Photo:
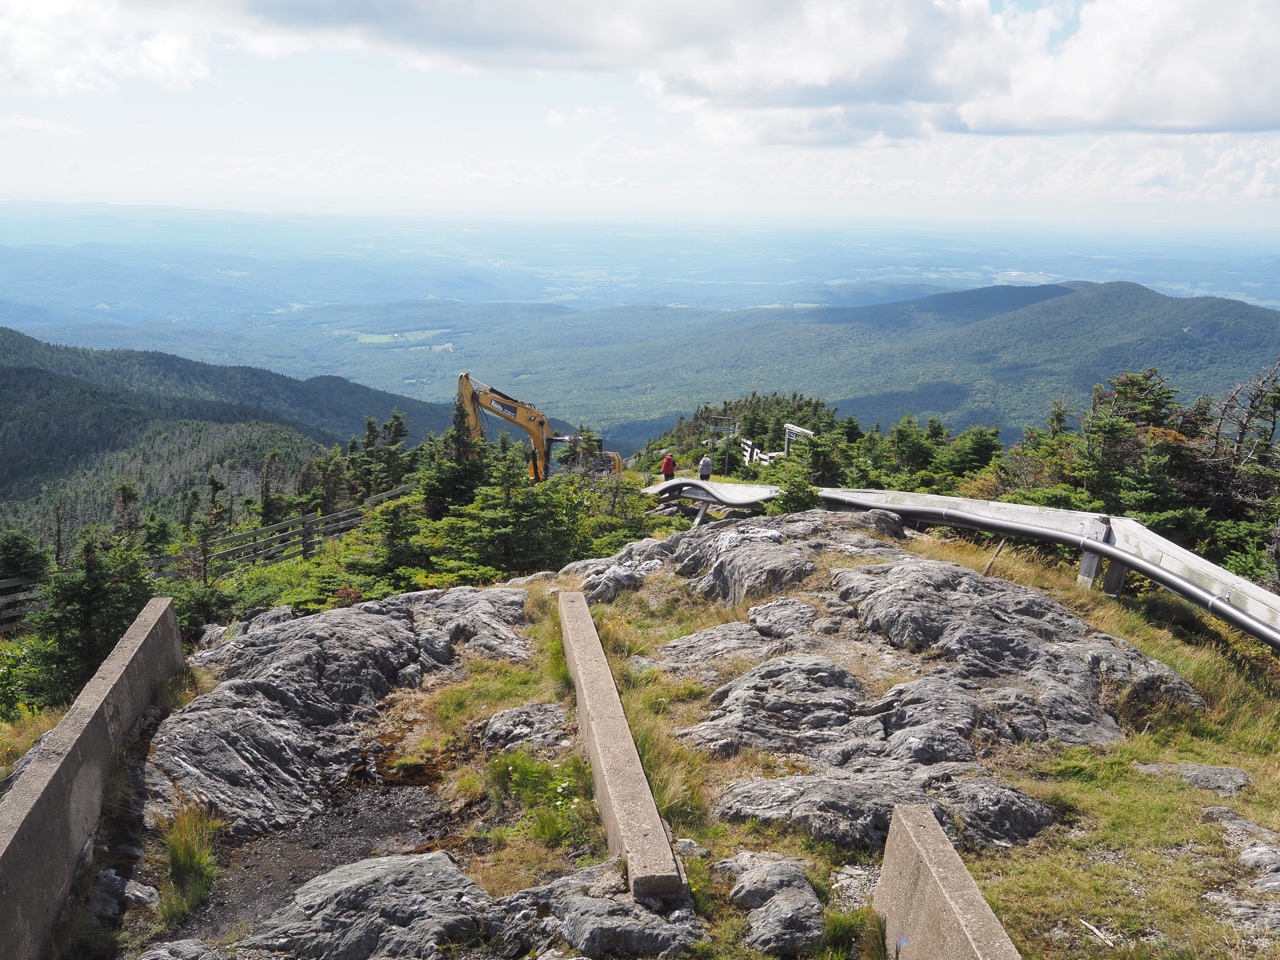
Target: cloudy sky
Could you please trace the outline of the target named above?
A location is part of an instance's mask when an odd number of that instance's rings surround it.
[[[1280,212],[1280,4],[1273,0],[358,0],[0,0],[0,199],[143,203],[257,211],[741,221],[895,219],[1136,225],[1274,231]]]

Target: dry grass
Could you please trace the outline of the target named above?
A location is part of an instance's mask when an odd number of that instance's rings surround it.
[[[492,849],[482,855],[478,854],[462,860],[463,871],[474,881],[495,897],[506,896],[542,882],[570,873],[578,867],[575,859],[544,843],[522,834],[499,831],[492,840]]]
[[[1035,588],[1062,603],[1099,631],[1125,639],[1185,677],[1205,698],[1208,709],[1199,715],[1157,710],[1140,715],[1120,714],[1130,733],[1125,741],[1102,750],[1045,745],[1008,749],[989,761],[1017,787],[1058,809],[1062,820],[1028,844],[1003,852],[966,853],[965,859],[983,891],[1026,956],[1049,958],[1124,956],[1195,960],[1226,957],[1280,958],[1280,943],[1249,942],[1215,915],[1204,895],[1220,890],[1232,895],[1243,878],[1236,851],[1226,845],[1218,828],[1205,822],[1203,807],[1223,804],[1271,830],[1280,828],[1280,710],[1275,702],[1280,676],[1275,658],[1258,650],[1259,645],[1170,594],[1152,594],[1119,600],[1076,586],[1074,564],[1045,562],[1036,551],[1004,548],[990,574]],[[1149,763],[1195,763],[1241,767],[1253,777],[1253,786],[1229,802],[1172,777],[1141,774],[1136,766]],[[991,549],[958,539],[914,541],[912,552],[982,570],[991,562]],[[1119,947],[1109,948],[1084,923],[1092,925]],[[1243,899],[1267,899],[1253,891],[1240,892]]]
[[[156,703],[163,711],[170,712],[183,708],[197,697],[211,691],[217,686],[219,679],[216,672],[207,668],[188,666],[183,667],[178,673],[159,684],[156,693]]]
[[[0,723],[0,779],[9,776],[18,762],[35,744],[43,735],[53,729],[65,713],[63,709],[32,709],[19,704],[17,718],[9,722]]]

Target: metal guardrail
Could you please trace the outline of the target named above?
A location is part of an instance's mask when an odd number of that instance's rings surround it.
[[[1098,573],[1097,557],[1110,560],[1104,588],[1117,593],[1127,569],[1134,570],[1280,652],[1280,597],[1219,567],[1157,535],[1131,519],[1041,507],[899,492],[820,488],[817,493],[824,502],[845,508],[888,510],[910,519],[995,532],[1075,547],[1085,554],[1079,581],[1091,587]],[[742,485],[707,483],[691,479],[677,479],[646,488],[646,492],[669,498],[684,497],[704,501],[699,513],[700,521],[710,501],[738,507],[762,504],[779,495],[778,487],[750,486],[748,494]]]

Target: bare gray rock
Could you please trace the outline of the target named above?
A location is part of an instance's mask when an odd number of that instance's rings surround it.
[[[241,625],[238,630],[232,632],[244,635],[273,627],[294,620],[297,613],[287,605],[279,605],[261,613],[252,616]]]
[[[930,805],[943,828],[953,840],[977,846],[994,845],[1002,846],[1025,841],[1053,822],[1051,810],[1010,787],[985,776],[976,764],[940,764],[924,768],[899,761],[883,761],[860,768],[772,779],[742,781],[727,787],[717,805],[716,814],[728,820],[795,824],[817,839],[829,841],[845,849],[881,850],[887,838],[893,807],[901,803]]]
[[[707,672],[708,666],[738,659],[757,659],[776,656],[790,651],[794,647],[790,640],[779,640],[764,636],[754,627],[744,622],[731,622],[702,630],[668,642],[657,651],[663,665],[680,671],[700,673],[708,672],[708,676],[714,676],[714,671]]]
[[[516,747],[526,747],[534,749],[555,749],[569,745],[570,737],[567,727],[567,713],[562,705],[555,703],[534,703],[503,711],[492,716],[486,725],[481,739],[484,746],[491,750],[504,750]]]
[[[763,636],[781,639],[812,630],[814,622],[817,618],[817,610],[810,604],[791,598],[784,598],[762,605],[750,608],[748,612],[748,620]]]
[[[789,823],[802,829],[811,836],[834,843],[845,849],[881,849],[886,841],[893,807],[901,803],[914,804],[931,802],[921,785],[915,782],[908,771],[899,768],[895,777],[886,776],[883,770],[870,775],[856,773],[826,776],[806,775],[739,781],[726,788],[715,808],[716,815],[724,819],[741,822],[755,820],[765,823]]]
[[[589,603],[612,602],[622,591],[639,589],[643,582],[643,575],[635,569],[612,564],[605,571],[588,576],[582,583],[582,589]]]
[[[1252,783],[1252,779],[1248,773],[1238,768],[1195,764],[1141,764],[1137,766],[1140,772],[1156,775],[1176,775],[1192,787],[1211,790],[1226,798],[1233,797]]]
[[[781,957],[792,957],[809,952],[822,941],[824,934],[824,920],[822,906],[812,888],[783,890],[749,914],[746,946],[764,953]]]
[[[419,686],[425,673],[443,670],[453,659],[454,642],[528,655],[528,643],[513,628],[523,622],[524,591],[460,589],[448,591],[428,591],[337,610],[250,631],[191,659],[220,671],[222,683],[164,721],[154,738],[146,770],[149,821],[168,812],[178,798],[212,807],[228,824],[231,835],[242,838],[290,826],[322,810],[327,794],[346,779],[361,761],[364,746],[358,726],[375,715],[378,702],[395,688]]]
[[[1220,825],[1226,840],[1233,845],[1240,847],[1251,845],[1255,843],[1280,843],[1280,835],[1247,819],[1226,806],[1210,806],[1202,809],[1206,820]]]
[[[717,708],[708,720],[677,734],[721,755],[731,755],[744,747],[783,753],[796,752],[817,753],[845,736],[837,731],[847,726],[862,704],[861,685],[847,670],[820,656],[798,656],[771,659],[715,691],[709,699]]]
[[[159,892],[155,887],[139,883],[130,879],[126,884],[124,894],[125,904],[127,909],[140,908],[155,908],[161,898]]]
[[[481,589],[472,587],[457,587],[436,596],[425,609],[430,611],[430,618],[442,624],[452,646],[465,646],[469,650],[493,657],[521,661],[529,659],[533,652],[526,638],[512,628],[515,624],[524,624],[525,590],[508,588]],[[401,599],[408,600],[420,595],[410,594]]]
[[[446,852],[383,857],[346,865],[308,882],[295,893],[293,903],[268,921],[242,943],[244,947],[285,952],[297,957],[357,960],[442,957],[442,947],[477,943],[483,931],[483,916],[492,899],[485,891],[466,877]]]
[[[704,937],[699,924],[692,916],[684,923],[674,923],[633,903],[628,903],[613,899],[570,895],[553,901],[552,910],[560,921],[560,934],[567,943],[587,957],[673,957]]]
[[[1206,897],[1207,901],[1218,907],[1227,922],[1237,929],[1252,935],[1274,935],[1280,932],[1280,904],[1272,901],[1260,901],[1239,899],[1217,890]]]
[[[156,945],[141,955],[137,960],[227,960],[227,955],[214,950],[199,940],[189,939]]]
[[[713,869],[737,877],[729,899],[735,906],[748,911],[748,934],[745,942],[749,947],[777,956],[793,956],[811,949],[821,941],[824,933],[822,906],[800,863],[773,854],[741,852],[735,858],[718,862]]]
[[[111,868],[106,868],[98,872],[90,895],[89,906],[94,917],[104,924],[116,923],[123,914],[126,886],[127,881]]]
[[[900,521],[891,515],[845,514],[812,511],[788,516],[742,521],[724,521],[691,530],[672,538],[675,548],[672,560],[677,574],[690,578],[690,588],[707,598],[728,604],[741,603],[744,599],[771,596],[803,581],[816,570],[815,558],[829,551],[855,557],[897,558],[904,555],[900,549],[866,535],[863,530],[875,529],[877,522],[891,524],[901,536]]]
[[[670,906],[641,904],[629,895],[617,861],[613,859],[542,886],[528,889],[496,901],[487,921],[492,938],[490,946],[507,956],[526,952],[532,947],[557,936],[585,956],[596,958],[653,956],[672,957],[706,938],[706,933],[693,911],[683,904]]]
[[[201,632],[195,643],[196,650],[203,650],[215,647],[224,642],[228,633],[228,627],[216,624],[206,624],[201,627]]]
[[[736,881],[730,892],[730,900],[735,906],[745,910],[754,910],[764,905],[784,890],[791,889],[813,891],[802,865],[779,856],[764,854],[741,853],[734,860],[718,862],[714,869],[718,872],[726,872],[736,876]]]
[[[584,591],[590,592],[606,584],[610,568],[641,578],[664,566],[691,580],[692,590],[719,602],[733,605],[748,598],[769,596],[799,582],[816,570],[813,558],[825,552],[839,552],[851,556],[893,558],[902,556],[901,550],[865,534],[870,531],[897,538],[903,537],[901,518],[886,511],[847,513],[811,511],[782,517],[719,521],[678,533],[663,541],[649,539],[630,544],[613,557],[577,562],[563,568],[560,575],[584,578]]]
[[[857,605],[859,618],[867,629],[882,632],[894,647],[943,656],[949,674],[993,689],[986,699],[1018,739],[1060,741],[1065,743],[1103,745],[1118,741],[1124,735],[1106,707],[1122,697],[1131,708],[1172,702],[1193,710],[1204,710],[1204,700],[1177,674],[1122,640],[1095,632],[1059,604],[1031,590],[945,563],[909,558],[895,563],[838,571],[832,579],[842,599]],[[1017,684],[998,683],[1006,677]]]
[[[1224,839],[1238,851],[1238,860],[1244,870],[1252,876],[1250,888],[1261,893],[1280,892],[1280,837],[1274,832],[1248,820],[1226,807],[1208,807],[1204,811],[1207,820],[1218,822],[1222,826]],[[1270,909],[1273,905],[1249,904],[1245,901],[1227,897],[1233,912],[1241,911],[1245,914],[1255,913],[1259,916],[1276,917]],[[1280,924],[1270,929],[1280,930]]]
[[[763,526],[736,524],[720,529],[720,523],[706,528],[715,535],[683,541],[676,556],[678,574],[690,578],[690,588],[709,599],[731,605],[752,597],[768,596],[804,580],[817,569],[811,551],[804,547],[788,544],[782,532]]]

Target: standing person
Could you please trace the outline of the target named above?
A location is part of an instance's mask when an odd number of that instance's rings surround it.
[[[664,481],[669,481],[675,478],[676,463],[673,455],[667,454],[661,464],[660,468]]]
[[[712,458],[708,455],[704,455],[699,463],[699,478],[703,481],[709,481],[711,477],[713,469],[713,463]]]

